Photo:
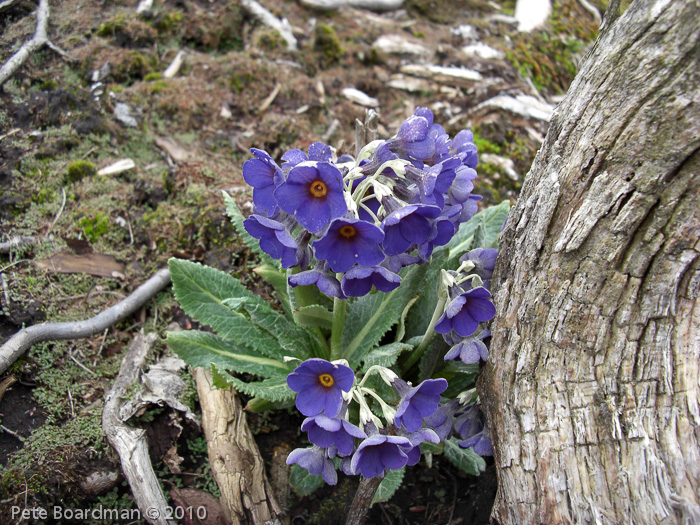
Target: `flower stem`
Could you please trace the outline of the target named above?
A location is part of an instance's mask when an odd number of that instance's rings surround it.
[[[432,340],[432,339],[435,334],[434,328],[437,322],[444,312],[444,308],[447,301],[447,297],[439,299],[429,325],[422,339],[420,344],[412,353],[404,365],[404,370],[408,371],[420,359]]]
[[[342,357],[343,349],[343,332],[347,308],[347,300],[344,299],[334,298],[333,309],[333,315],[331,339],[330,358],[331,361],[343,358]]]
[[[359,485],[353,500],[348,510],[345,525],[362,525],[365,521],[367,513],[371,505],[372,500],[383,478],[379,476],[371,478],[362,478]]]

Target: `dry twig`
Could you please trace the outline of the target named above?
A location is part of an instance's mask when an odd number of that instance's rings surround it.
[[[25,61],[36,51],[46,45],[58,53],[65,58],[71,58],[68,54],[50,41],[47,35],[48,22],[50,11],[48,0],[40,0],[36,15],[37,21],[35,33],[33,37],[22,45],[20,49],[0,68],[0,85],[4,84]]]
[[[173,523],[165,518],[165,511],[168,505],[154,472],[149,456],[145,430],[127,425],[118,416],[123,403],[122,398],[129,386],[136,381],[148,351],[157,339],[157,333],[149,333],[148,335],[138,334],[130,344],[127,354],[122,362],[119,373],[111,390],[106,396],[102,420],[103,429],[109,442],[119,455],[122,469],[141,512],[150,524],[171,525]]]
[[[33,343],[52,340],[64,340],[90,337],[101,332],[105,329],[128,317],[134,313],[159,292],[171,283],[170,271],[166,268],[160,270],[125,299],[92,318],[82,321],[59,323],[50,323],[31,326],[21,330],[0,347],[0,374],[7,370]]]

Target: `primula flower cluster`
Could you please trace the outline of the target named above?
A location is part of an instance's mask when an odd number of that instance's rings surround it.
[[[315,475],[321,474],[326,483],[333,485],[337,483],[336,463],[345,474],[352,475],[360,474],[366,478],[382,476],[388,471],[417,464],[421,456],[420,444],[424,442],[438,443],[456,434],[460,439],[459,445],[464,448],[473,447],[475,452],[481,455],[492,455],[488,428],[478,406],[472,404],[463,406],[458,398],[443,404],[441,394],[448,388],[445,379],[427,379],[415,387],[400,379],[389,369],[379,366],[372,366],[359,383],[355,383],[353,371],[341,362],[331,362],[315,358],[302,362],[287,379],[288,386],[297,393],[296,406],[306,417],[301,428],[307,435],[312,447],[292,450],[287,460],[288,465],[296,463]],[[393,388],[400,398],[394,407],[388,405],[373,391],[364,386],[365,380],[376,371],[385,382]],[[387,426],[373,413],[365,398],[368,394],[378,402]],[[349,406],[353,402],[359,404],[359,426],[349,422]]]
[[[490,336],[490,331],[485,329],[476,334],[477,330],[481,323],[489,322],[494,316],[496,311],[491,299],[490,286],[498,250],[477,248],[460,257],[461,266],[458,271],[445,272],[449,298],[443,314],[438,320],[434,331],[443,334],[444,339],[451,347],[443,359],[447,360],[458,359],[467,364],[477,363],[481,360],[486,361],[488,357],[488,350],[483,340]]]
[[[338,459],[339,468],[348,475],[360,474],[367,478],[383,475],[388,469],[399,469],[407,465],[415,465],[420,459],[420,444],[425,441],[436,443],[440,440],[434,429],[423,422],[438,411],[442,394],[448,386],[444,379],[428,379],[414,387],[400,379],[390,370],[381,366],[370,367],[362,381],[356,384],[353,371],[343,363],[314,358],[303,361],[287,379],[288,386],[297,393],[296,406],[307,417],[300,428],[307,433],[313,447],[294,450],[288,457],[287,464],[297,463],[312,474],[321,474],[327,483],[336,484],[337,476],[334,459]],[[364,387],[364,380],[376,371],[385,382],[394,388],[400,399],[395,407],[388,406],[374,391]],[[373,414],[365,398],[366,394],[378,401],[387,424],[386,428],[379,417]],[[359,427],[348,420],[348,407],[353,401],[359,405]]]
[[[432,112],[426,108],[419,108],[402,124],[394,139],[373,141],[362,149],[357,159],[347,155],[336,157],[330,147],[322,143],[313,143],[306,153],[296,149],[285,152],[280,166],[264,150],[252,149],[254,157],[243,164],[243,177],[253,188],[254,214],[243,223],[249,234],[259,240],[261,248],[273,258],[280,259],[283,267],[299,269],[288,278],[291,287],[314,284],[327,296],[341,298],[366,295],[373,287],[383,292],[392,291],[401,284],[400,271],[403,267],[426,261],[436,247],[447,244],[462,223],[470,219],[477,211],[477,202],[481,197],[472,193],[478,159],[472,133],[464,129],[451,139],[440,125],[434,123]],[[461,317],[457,322],[461,328],[464,323]]]

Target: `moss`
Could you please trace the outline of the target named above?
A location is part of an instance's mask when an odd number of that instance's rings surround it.
[[[56,80],[52,79],[47,79],[42,82],[40,86],[40,90],[47,91],[54,90],[58,88],[58,83]]]
[[[240,72],[236,71],[231,75],[229,79],[228,86],[234,93],[239,93],[243,91],[255,78],[252,72]]]
[[[182,11],[173,11],[160,14],[153,20],[152,24],[159,34],[163,34],[172,33],[180,24],[183,18]]]
[[[100,412],[72,419],[61,425],[48,423],[32,432],[31,436],[25,440],[23,448],[12,455],[5,467],[0,468],[1,477],[0,490],[3,500],[12,499],[21,494],[24,501],[28,497],[42,499],[55,489],[55,485],[70,482],[73,477],[77,478],[75,470],[77,466],[75,460],[82,448],[89,448],[98,455],[102,455],[104,444]]]
[[[322,66],[326,67],[339,61],[345,52],[335,31],[331,26],[321,23],[315,27],[313,47],[315,53],[319,56]]]
[[[127,18],[121,14],[103,23],[96,32],[97,35],[103,37],[109,37],[114,36],[120,33],[124,32],[127,26]]]
[[[54,196],[54,192],[46,188],[42,188],[37,192],[32,195],[32,201],[37,204],[42,204],[53,201]]]
[[[70,164],[67,169],[67,182],[72,183],[76,182],[84,178],[93,176],[97,173],[97,169],[94,163],[83,160],[78,160]]]
[[[148,73],[144,78],[145,79],[143,80],[148,82],[162,79],[162,73],[158,72],[150,72],[152,73]]]
[[[267,30],[260,35],[258,39],[257,45],[262,49],[270,51],[286,48],[286,43],[278,31],[274,30]]]
[[[145,54],[135,51],[130,51],[121,56],[119,61],[114,64],[113,72],[113,76],[116,81],[129,84],[136,80],[144,79],[147,75],[153,72],[158,66],[158,59],[151,55]]]
[[[138,48],[148,46],[154,43],[158,35],[157,31],[150,26],[133,17],[128,18],[121,14],[103,23],[95,33],[99,36],[113,39],[117,45],[124,47],[134,47]]]
[[[109,221],[109,216],[103,212],[97,212],[94,216],[86,217],[80,220],[79,224],[82,229],[83,230],[88,241],[92,243],[96,242],[99,238],[109,232],[110,228]]]
[[[171,89],[172,85],[166,81],[159,80],[148,86],[148,91],[153,94],[162,92]]]

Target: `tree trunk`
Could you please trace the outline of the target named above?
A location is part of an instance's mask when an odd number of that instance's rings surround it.
[[[565,98],[556,110],[545,142],[538,154],[504,230],[493,285],[497,310],[490,355],[479,386],[490,424],[500,487],[491,518],[500,523],[700,523],[700,301],[700,2],[696,0],[636,0],[619,19],[607,14],[601,33]],[[610,1],[614,10],[620,0]]]

